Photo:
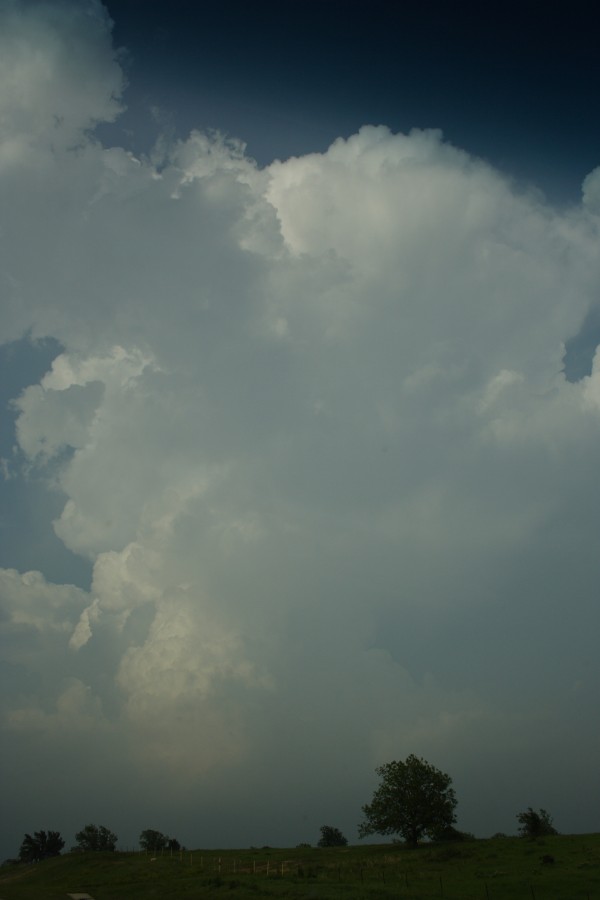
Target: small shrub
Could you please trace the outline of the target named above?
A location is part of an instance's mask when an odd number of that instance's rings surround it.
[[[524,837],[536,838],[541,836],[554,835],[558,833],[552,822],[552,818],[546,810],[542,809],[537,812],[530,807],[525,811],[517,814],[517,819],[520,824],[519,830],[519,834]]]
[[[475,836],[470,833],[461,831],[450,825],[436,831],[432,834],[432,840],[436,843],[473,841],[476,840]]]

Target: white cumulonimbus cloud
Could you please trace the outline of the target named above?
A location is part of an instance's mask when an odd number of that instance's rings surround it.
[[[495,761],[501,781],[518,759],[532,760],[549,735],[561,755],[561,725],[578,697],[581,734],[594,703],[594,669],[584,638],[593,629],[597,549],[596,457],[600,427],[600,361],[582,381],[569,384],[563,372],[564,345],[581,327],[599,289],[597,170],[586,178],[581,208],[554,210],[536,193],[518,192],[497,170],[446,143],[436,130],[396,135],[384,127],[366,127],[322,152],[258,168],[237,141],[194,133],[150,159],[100,145],[90,128],[119,114],[123,82],[107,16],[98,1],[0,4],[0,169],[2,333],[6,339],[52,336],[64,347],[47,374],[14,400],[19,454],[65,497],[54,531],[68,548],[94,564],[90,590],[47,583],[40,574],[2,570],[3,629],[17,644],[6,665],[44,673],[3,698],[5,730],[24,746],[79,719],[100,755],[118,747],[124,774],[167,772],[172,784],[219,778],[239,784],[250,770],[260,791],[280,759],[297,772],[296,790],[340,793],[384,759],[418,751],[463,772],[482,753]],[[558,621],[568,590],[570,626]],[[597,741],[581,764],[591,766]]]

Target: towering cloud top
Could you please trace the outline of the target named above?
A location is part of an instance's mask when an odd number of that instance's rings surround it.
[[[17,0],[2,0],[0,7],[2,22],[0,69],[0,119],[4,140],[10,144],[39,143],[64,148],[80,140],[82,132],[103,121],[113,121],[120,111],[120,98],[123,87],[123,75],[111,43],[111,22],[105,9],[97,0],[38,2],[22,3]]]
[[[163,141],[150,159],[100,144],[89,129],[118,115],[123,84],[106,12],[98,2],[66,2],[0,4],[0,100],[1,332],[5,340],[51,336],[63,347],[46,375],[15,398],[17,451],[8,468],[42,475],[64,500],[54,531],[69,549],[91,561],[91,589],[49,584],[41,574],[2,570],[2,629],[11,640],[2,721],[16,760],[48,740],[65,764],[84,749],[90,772],[110,752],[122,760],[116,780],[133,793],[140,774],[168,775],[169,790],[209,801],[208,772],[229,812],[241,796],[278,794],[289,772],[292,814],[300,815],[307,795],[318,811],[323,795],[359,797],[373,764],[413,752],[434,757],[464,785],[473,759],[485,755],[520,788],[541,748],[558,764],[564,753],[564,720],[579,734],[581,778],[597,770],[593,744],[587,745],[598,665],[589,641],[596,628],[597,449],[600,427],[600,369],[574,384],[562,372],[565,341],[577,333],[598,296],[597,172],[587,177],[582,208],[559,212],[534,192],[519,192],[492,167],[447,144],[436,130],[399,135],[371,126],[322,152],[258,168],[239,142],[193,132],[185,141]],[[476,783],[470,795],[471,822],[478,823]]]

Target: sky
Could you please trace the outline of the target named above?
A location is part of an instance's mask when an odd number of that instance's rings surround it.
[[[16,856],[24,832],[59,829],[67,843],[90,821],[117,832],[121,849],[136,847],[141,830],[155,827],[189,847],[289,846],[318,840],[320,825],[331,824],[356,843],[362,805],[371,801],[378,765],[415,753],[451,775],[458,800],[458,827],[482,837],[517,830],[516,814],[529,806],[549,809],[560,832],[598,832],[600,512],[597,459],[600,436],[600,135],[594,30],[576,4],[537,14],[522,5],[465,6],[319,2],[205,4],[90,0],[0,0],[0,724],[2,817],[0,857]]]

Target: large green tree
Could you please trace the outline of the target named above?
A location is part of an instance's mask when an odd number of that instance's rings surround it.
[[[25,835],[19,851],[19,857],[22,861],[31,862],[36,862],[46,858],[59,855],[64,846],[64,841],[58,831],[41,831],[34,832],[33,836],[27,833]]]
[[[365,819],[359,827],[360,838],[372,834],[399,834],[408,844],[415,845],[425,836],[432,837],[453,824],[457,820],[454,811],[457,804],[451,778],[424,760],[411,754],[405,761],[393,761],[377,768],[376,772],[381,778],[381,784],[374,793],[372,802],[362,807]]]
[[[93,824],[89,824],[76,834],[77,849],[85,851],[116,851],[117,835],[104,826],[97,826]]]

